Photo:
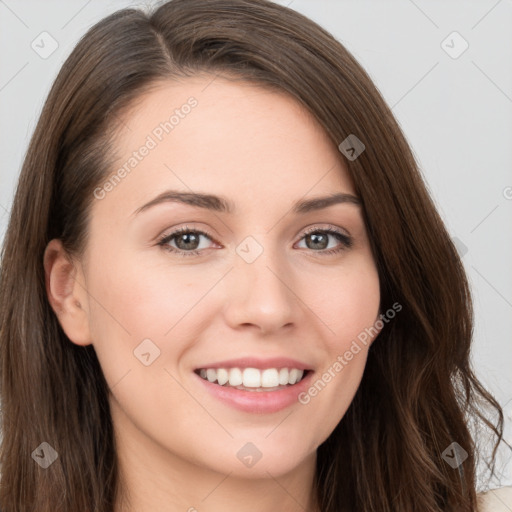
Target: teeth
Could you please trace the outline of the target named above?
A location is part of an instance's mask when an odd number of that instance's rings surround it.
[[[237,386],[242,385],[243,382],[241,370],[237,368],[233,368],[228,371],[229,379],[229,385],[232,386]]]
[[[261,374],[261,387],[275,387],[279,385],[279,372],[275,369],[265,369]]]
[[[218,384],[223,385],[227,383],[229,379],[229,374],[227,370],[223,369],[218,369],[217,372],[217,378]]]
[[[291,369],[289,375],[289,382],[290,384],[294,384],[300,379],[302,375],[300,377],[299,374],[299,370],[297,369]]]
[[[261,371],[257,369],[253,368],[245,368],[243,371],[243,387],[249,387],[254,388],[261,387]]]
[[[287,368],[283,368],[279,370],[279,383],[280,385],[284,385],[288,384],[288,380],[289,372]]]
[[[304,371],[294,368],[280,368],[282,369],[272,368],[261,370],[254,368],[244,368],[243,370],[239,368],[200,369],[199,374],[203,379],[213,383],[216,382],[222,386],[226,385],[228,386],[242,388],[276,388],[280,386],[292,385],[300,381],[304,375]]]

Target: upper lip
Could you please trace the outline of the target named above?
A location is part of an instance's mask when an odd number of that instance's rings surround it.
[[[291,358],[283,357],[276,357],[264,359],[253,357],[244,357],[240,358],[209,363],[196,367],[197,370],[201,369],[236,368],[254,368],[259,369],[278,368],[295,368],[301,370],[306,370],[311,369],[311,365],[302,362]]]

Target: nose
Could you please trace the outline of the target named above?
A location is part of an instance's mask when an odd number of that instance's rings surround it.
[[[239,256],[235,255],[234,267],[227,277],[225,284],[225,304],[224,311],[226,322],[235,330],[251,327],[263,334],[269,334],[276,333],[285,328],[289,328],[296,323],[300,313],[300,302],[294,290],[293,276],[285,262],[277,256],[276,252],[266,248],[256,260],[249,263]]]

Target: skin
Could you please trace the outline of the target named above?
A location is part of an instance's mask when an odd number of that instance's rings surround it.
[[[370,342],[307,404],[296,403],[280,412],[264,414],[242,412],[209,395],[193,373],[200,364],[244,356],[268,357],[285,356],[308,362],[319,378],[378,317],[380,297],[378,276],[360,206],[346,203],[303,214],[291,212],[293,202],[339,192],[355,194],[354,186],[339,152],[313,117],[288,95],[238,81],[199,75],[179,82],[167,82],[141,97],[136,106],[125,113],[117,142],[119,167],[143,144],[154,128],[193,95],[199,103],[105,198],[93,200],[86,251],[78,259],[67,256],[58,240],[51,241],[45,253],[48,298],[70,340],[79,345],[93,344],[111,391],[110,401],[123,482],[130,493],[131,505],[118,501],[117,511],[226,511],[226,507],[243,512],[317,510],[312,489],[317,447],[324,442],[344,415],[360,385]],[[215,212],[175,202],[161,203],[134,216],[134,211],[167,189],[223,195],[234,203],[237,214]],[[158,245],[158,238],[182,226],[209,231],[211,239],[201,236],[200,255],[182,257]],[[324,229],[330,225],[351,236],[354,245],[347,249],[334,235],[328,235],[328,246],[316,246],[304,232],[308,228]],[[250,235],[264,250],[251,264],[237,254],[236,247]],[[144,339],[151,339],[161,354],[147,367],[133,353]],[[253,467],[243,465],[235,454],[249,441],[263,454]],[[191,251],[179,236],[167,245]],[[324,254],[330,248],[343,248],[338,254]]]

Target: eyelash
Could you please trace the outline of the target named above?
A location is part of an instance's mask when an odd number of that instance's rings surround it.
[[[204,249],[199,249],[187,251],[176,249],[167,245],[171,240],[183,234],[187,234],[194,233],[203,235],[212,240],[214,238],[206,231],[196,229],[192,229],[187,227],[183,227],[161,237],[157,245],[161,246],[165,250],[183,257],[194,256],[200,255]],[[302,235],[301,240],[308,235],[314,233],[325,233],[333,235],[335,237],[341,242],[342,246],[334,249],[325,249],[321,251],[313,251],[325,256],[335,254],[350,248],[352,247],[353,243],[352,239],[337,229],[332,227],[326,228],[318,228],[314,227],[309,229]]]

